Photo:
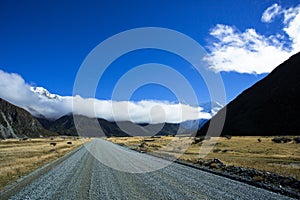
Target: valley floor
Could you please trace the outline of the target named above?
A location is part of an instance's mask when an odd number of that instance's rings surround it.
[[[89,141],[91,139],[72,137],[52,137],[50,138],[45,138],[25,139],[27,140],[19,139],[12,139],[0,140],[0,189],[18,179],[23,176],[56,159],[62,156]]]
[[[211,199],[243,199],[247,200],[252,199],[292,199],[290,197],[220,176],[210,173],[153,156],[128,149],[123,147],[101,139],[96,139],[86,144],[84,148],[79,149],[50,170],[24,185],[2,193],[2,199],[11,199],[15,200],[32,199],[103,199],[146,199]]]
[[[160,155],[179,158],[179,160],[187,161],[193,163],[205,162],[207,160],[216,158],[225,164],[249,168],[254,168],[263,171],[271,172],[285,176],[290,176],[300,180],[300,144],[293,141],[286,143],[275,143],[271,140],[275,137],[259,137],[255,136],[237,137],[232,137],[228,139],[224,137],[212,138],[199,142],[195,142],[194,138],[190,137],[182,137],[163,136],[159,137],[118,137],[108,138],[108,140],[118,144],[123,145],[136,150],[154,153]]]

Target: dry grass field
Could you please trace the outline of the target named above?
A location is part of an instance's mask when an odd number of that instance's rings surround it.
[[[275,143],[271,140],[275,137],[232,137],[230,140],[224,137],[216,138],[212,138],[196,144],[192,144],[194,140],[193,138],[185,137],[178,137],[165,136],[161,137],[136,137],[114,138],[108,138],[109,141],[127,146],[130,148],[142,151],[155,153],[162,155],[179,157],[179,159],[194,163],[195,163],[200,159],[210,159],[217,158],[227,165],[231,165],[250,168],[254,168],[259,170],[273,172],[281,175],[294,177],[300,180],[300,143],[297,144],[293,141],[286,143]],[[204,152],[210,148],[212,148],[210,152],[206,155],[200,152],[201,147],[202,148],[201,152]],[[216,143],[213,145],[214,139]]]
[[[14,139],[8,139],[0,141],[0,189],[16,180],[20,177],[25,175],[46,164],[53,160],[62,156],[85,143],[86,142],[91,140],[89,139],[72,137],[54,137],[50,138],[41,138],[24,140]]]

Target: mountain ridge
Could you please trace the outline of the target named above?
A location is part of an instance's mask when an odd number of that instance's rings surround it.
[[[85,116],[79,115],[75,115],[69,114],[62,117],[54,121],[50,122],[44,119],[38,119],[44,127],[51,131],[55,131],[61,135],[75,135],[88,136],[103,137],[101,136],[109,137],[113,136],[117,137],[121,137],[135,135],[142,136],[149,135],[147,136],[158,135],[174,135],[178,132],[183,133],[187,133],[188,130],[191,132],[192,128],[188,129],[183,128],[179,129],[180,124],[173,123],[149,124],[139,124],[129,121],[110,121],[100,118],[89,118]],[[197,127],[192,130],[196,133]],[[76,118],[74,121],[74,117]]]
[[[226,112],[226,116],[224,126],[220,135],[300,135],[300,117],[299,119],[300,106],[299,102],[300,98],[300,52],[299,52],[288,59],[273,70],[272,72],[249,88],[245,90],[232,101],[223,108],[211,119],[206,122],[202,128],[198,131],[197,135],[205,135],[211,121],[216,119]]]
[[[104,136],[109,137],[114,136],[118,137],[123,136],[137,135],[141,136],[146,135],[150,136],[155,135],[165,135],[186,134],[194,135],[198,129],[206,120],[192,120],[179,123],[160,123],[156,124],[140,123],[136,123],[129,121],[110,121],[100,118],[91,118],[70,113],[55,120],[46,118],[42,116],[38,117],[34,116],[26,110],[8,102],[0,98],[0,138],[4,139],[7,138],[40,137],[55,135],[63,135],[78,136],[77,129],[86,131],[80,136]],[[75,125],[74,120],[74,116],[82,121]],[[95,120],[97,121],[97,125],[95,125]]]
[[[43,128],[43,127],[37,119],[32,116],[29,112],[8,102],[1,98],[0,99],[0,138],[5,139],[5,138],[34,137],[42,137],[51,135],[55,135],[55,133],[53,133]]]

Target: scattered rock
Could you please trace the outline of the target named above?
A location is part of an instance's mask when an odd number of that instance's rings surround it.
[[[213,160],[214,163],[222,163],[219,159],[215,158]]]
[[[264,180],[265,179],[261,176],[255,176],[254,175],[253,180],[260,182]]]
[[[207,160],[199,159],[197,163],[203,166],[205,166],[211,168],[218,169],[222,169],[226,167],[227,166],[218,159],[216,157],[215,159],[211,159]]]
[[[151,138],[161,138],[161,136],[158,136],[154,135],[156,136],[151,136]]]
[[[300,192],[300,181],[292,177],[287,177],[276,174],[269,172],[260,171],[255,169],[247,168],[232,166],[227,166],[218,159],[216,158],[214,159],[205,160],[200,158],[197,162],[197,164],[203,167],[206,167],[212,170],[216,170],[224,174],[228,174],[233,177],[237,177],[240,179],[246,180],[255,183],[261,183],[266,184],[271,187],[273,188],[277,188],[279,190],[283,190],[284,188],[289,190],[291,189],[295,191]]]

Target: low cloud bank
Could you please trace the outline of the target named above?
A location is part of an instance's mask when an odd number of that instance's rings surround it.
[[[210,112],[204,111],[202,107],[194,107],[189,105],[164,101],[143,100],[138,102],[126,101],[120,101],[102,100],[91,98],[83,98],[79,96],[61,96],[52,94],[42,87],[33,87],[26,83],[20,75],[14,73],[10,73],[0,70],[0,97],[28,111],[35,116],[40,116],[42,115],[47,118],[56,119],[64,115],[72,113],[83,115],[89,117],[94,117],[103,118],[112,121],[131,121],[137,123],[161,123],[165,122],[172,123],[177,123],[189,120],[204,119],[212,118]]]

